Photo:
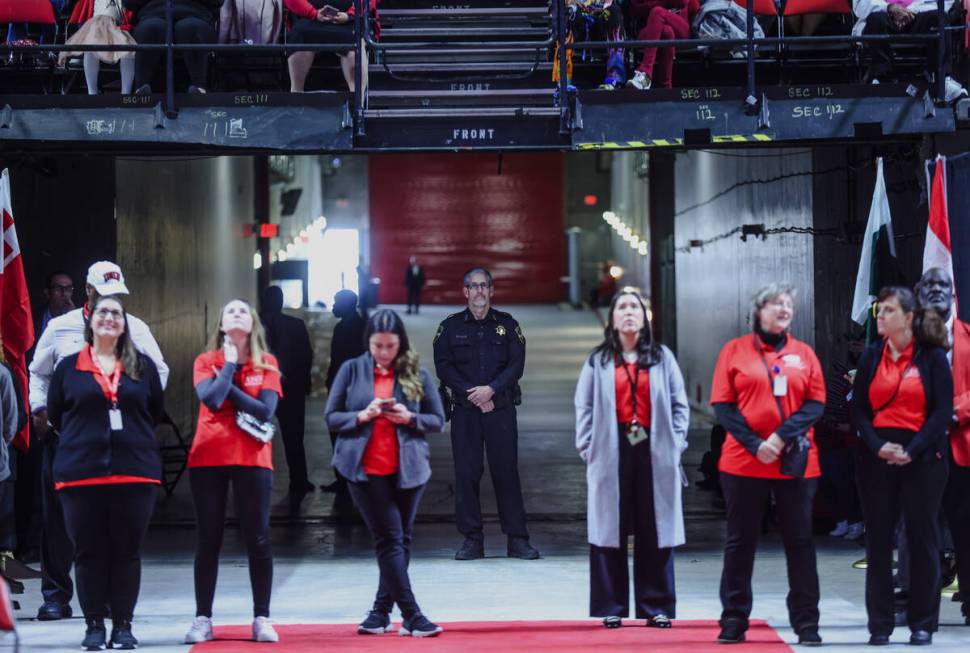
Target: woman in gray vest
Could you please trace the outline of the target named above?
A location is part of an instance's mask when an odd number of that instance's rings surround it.
[[[681,495],[684,477],[680,458],[687,445],[689,410],[681,372],[671,351],[653,340],[645,303],[637,290],[624,287],[611,303],[604,341],[592,352],[582,370],[575,394],[577,450],[587,466],[588,498],[588,538],[590,545],[590,616],[601,617],[606,628],[617,628],[629,613],[627,538],[634,535],[634,591],[635,615],[650,627],[670,628],[675,609],[673,548],[685,542]]]

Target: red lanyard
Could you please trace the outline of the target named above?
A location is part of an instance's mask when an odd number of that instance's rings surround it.
[[[105,376],[101,368],[92,349],[92,358],[95,364],[94,378],[114,408],[118,405],[118,393],[122,372],[122,364],[120,360],[116,361],[114,369],[109,376]]]
[[[633,375],[631,375],[625,360],[621,358],[621,364],[627,377],[630,386],[632,398],[632,407],[633,415],[631,425],[635,428],[638,423],[637,412],[637,389],[639,378],[639,361],[638,359],[635,365],[635,370]]]

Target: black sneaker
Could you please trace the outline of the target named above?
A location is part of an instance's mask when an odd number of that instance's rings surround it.
[[[466,538],[460,549],[455,553],[455,560],[471,560],[484,558],[484,545],[483,541],[470,538]]]
[[[745,633],[747,629],[747,624],[739,620],[728,620],[721,623],[721,630],[716,642],[723,644],[731,644],[740,643],[745,640]]]
[[[393,630],[391,624],[389,615],[375,610],[371,610],[363,621],[357,626],[357,634],[370,634],[379,635]]]
[[[87,626],[85,636],[81,645],[82,650],[89,651],[97,651],[106,649],[106,630],[103,619],[99,618],[91,618],[86,620]]]
[[[423,614],[419,613],[404,621],[400,630],[400,636],[427,637],[433,637],[443,632],[443,628],[427,619]]]
[[[132,650],[137,648],[138,642],[131,632],[131,622],[128,620],[120,620],[115,622],[114,620],[109,644],[109,648],[125,650]]]
[[[889,645],[890,641],[890,636],[885,634],[871,634],[868,643],[871,646],[884,646]]]
[[[70,618],[73,614],[71,606],[68,604],[55,601],[45,601],[38,610],[37,621],[52,621]]]
[[[822,640],[818,632],[817,628],[807,628],[798,633],[798,644],[805,646],[822,646]]]
[[[507,554],[508,557],[526,560],[533,560],[541,558],[539,552],[529,544],[528,538],[524,537],[508,537]]]

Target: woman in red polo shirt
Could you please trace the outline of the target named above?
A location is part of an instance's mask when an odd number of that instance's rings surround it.
[[[681,455],[688,445],[689,409],[681,372],[671,351],[653,340],[645,303],[637,290],[625,287],[612,300],[603,342],[593,351],[583,367],[575,394],[577,448],[587,467],[588,499],[588,538],[590,545],[590,616],[601,617],[606,628],[618,628],[629,613],[630,589],[627,551],[629,535],[634,535],[634,593],[635,615],[650,627],[670,628],[675,615],[674,548],[685,542],[681,495],[682,487]]]
[[[825,398],[824,376],[812,347],[790,336],[789,330],[794,314],[794,288],[783,284],[769,284],[754,294],[751,315],[752,333],[731,340],[722,348],[715,369],[710,400],[720,424],[728,431],[719,464],[720,476],[727,512],[727,529],[720,592],[722,607],[720,643],[736,643],[744,640],[752,605],[751,575],[765,506],[770,492],[774,496],[787,562],[790,588],[788,602],[790,622],[802,645],[819,645],[819,586],[812,532],[812,506],[820,473],[812,426],[823,414]]]
[[[947,430],[953,414],[953,380],[946,352],[949,347],[947,328],[933,309],[920,309],[912,292],[904,287],[883,288],[878,297],[877,329],[881,339],[870,345],[862,354],[854,382],[851,411],[864,445],[857,475],[867,535],[866,603],[871,645],[886,645],[894,628],[892,553],[896,525],[902,509],[910,552],[910,586],[907,613],[911,644],[931,644],[940,590],[939,539],[938,520],[948,473]]]
[[[396,602],[404,618],[400,634],[421,637],[437,636],[443,629],[422,615],[412,591],[408,574],[412,528],[420,500],[431,473],[426,435],[443,431],[444,414],[439,394],[430,373],[419,366],[417,354],[412,350],[401,318],[391,310],[378,310],[368,320],[364,335],[369,351],[342,364],[331,388],[326,409],[326,425],[337,437],[332,464],[347,483],[352,498],[374,538],[380,574],[379,586],[373,607],[358,628],[359,634],[382,634],[391,630],[390,614]]]
[[[186,644],[212,640],[212,609],[225,519],[228,487],[232,484],[237,516],[247,548],[254,605],[253,640],[276,643],[278,636],[269,620],[273,567],[269,536],[270,501],[273,481],[271,444],[256,438],[237,424],[237,413],[246,413],[262,421],[272,420],[278,401],[282,394],[279,368],[275,357],[268,353],[262,325],[248,303],[238,299],[229,302],[223,309],[208,350],[195,358],[194,384],[201,403],[196,431],[188,461],[190,480],[197,522],[197,545],[195,559],[196,616],[185,638]]]
[[[82,649],[99,650],[109,647],[128,650],[136,648],[138,642],[131,633],[131,620],[139,591],[141,572],[140,550],[149,525],[161,475],[161,458],[153,427],[164,415],[162,386],[153,360],[138,353],[128,333],[126,315],[119,295],[98,297],[91,305],[91,313],[85,327],[86,346],[77,354],[64,358],[53,373],[47,401],[48,417],[59,434],[53,476],[63,510],[66,529],[75,547],[75,564],[78,595],[87,625]],[[108,642],[104,622],[106,606],[111,608],[112,632]]]

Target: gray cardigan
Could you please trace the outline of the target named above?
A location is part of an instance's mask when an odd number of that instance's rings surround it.
[[[588,542],[596,546],[618,548],[620,538],[618,462],[619,453],[615,390],[615,367],[612,361],[602,362],[597,354],[584,364],[575,392],[576,426],[576,445],[581,457],[587,464],[588,502]],[[662,347],[661,361],[651,367],[649,372],[651,404],[650,440],[653,481],[654,509],[659,548],[670,548],[683,544],[685,540],[682,502],[682,488],[686,479],[681,466],[681,454],[687,447],[687,433],[689,425],[689,408],[681,372],[673,355],[668,348]]]
[[[372,431],[372,423],[357,424],[357,416],[374,398],[374,360],[369,352],[343,363],[329,392],[325,415],[328,430],[337,435],[332,462],[335,469],[346,479],[356,482],[367,481],[367,475],[363,470],[362,459]],[[395,378],[393,398],[406,405],[415,416],[414,425],[398,425],[396,430],[399,446],[398,486],[403,489],[418,487],[426,483],[431,476],[430,449],[424,435],[443,432],[444,424],[444,413],[439,393],[429,372],[422,367],[423,398],[419,402],[406,399],[400,385]]]
[[[2,439],[0,439],[0,481],[5,480],[10,477],[9,464],[9,451],[8,447],[18,431],[18,423],[19,419],[18,404],[19,399],[16,392],[13,377],[9,369],[4,364],[0,364],[0,429],[2,429]]]

